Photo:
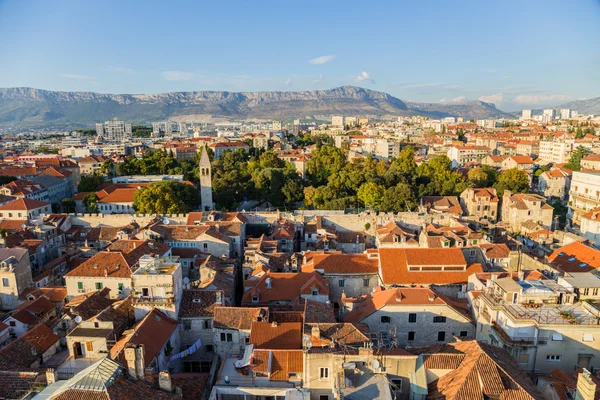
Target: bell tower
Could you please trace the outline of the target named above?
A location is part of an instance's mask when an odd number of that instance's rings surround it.
[[[211,168],[210,160],[205,147],[203,147],[202,150],[199,164],[200,186],[200,194],[202,211],[211,210],[213,209],[212,193],[212,189]]]

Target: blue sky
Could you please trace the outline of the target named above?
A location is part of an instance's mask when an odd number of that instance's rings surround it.
[[[0,0],[0,87],[26,86],[54,90],[79,90],[109,93],[149,93],[196,90],[223,90],[236,91],[325,89],[345,85],[356,85],[387,92],[405,100],[434,102],[479,99],[496,103],[500,109],[509,110],[560,104],[570,100],[600,96],[600,1],[582,0],[388,1],[188,1],[80,0],[70,1]]]

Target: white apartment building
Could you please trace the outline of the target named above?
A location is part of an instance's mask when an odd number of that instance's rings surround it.
[[[575,171],[572,178],[571,187],[569,194],[569,209],[568,216],[574,224],[580,225],[581,221],[581,217],[589,211],[594,209],[600,207],[600,171],[589,172]]]
[[[119,143],[125,141],[129,141],[132,137],[132,125],[123,121],[118,120],[118,118],[113,118],[115,119],[109,121],[105,121],[104,124],[96,124],[96,129],[97,135],[105,141],[111,142],[115,142]]]
[[[573,140],[542,140],[539,144],[539,157],[543,162],[550,163],[556,163],[560,164],[568,162],[572,152],[573,148]]]
[[[453,146],[448,150],[447,155],[452,162],[453,167],[461,166],[468,162],[480,162],[489,154],[490,150],[488,147],[484,146],[464,145],[466,146]]]
[[[571,119],[572,115],[571,109],[565,108],[560,110],[560,118],[564,120],[566,120]]]
[[[545,123],[549,123],[555,119],[556,115],[556,111],[553,109],[544,109],[543,111],[542,118],[542,122]]]
[[[522,119],[531,119],[532,117],[532,110],[530,109],[525,109],[523,110],[522,111]]]
[[[342,127],[344,126],[344,116],[332,116],[332,123],[331,123],[333,126]]]

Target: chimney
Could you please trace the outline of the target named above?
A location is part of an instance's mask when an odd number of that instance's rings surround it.
[[[591,374],[588,370],[584,368],[582,373],[578,375],[576,391],[575,400],[594,400],[597,385],[593,382]]]
[[[217,291],[216,294],[216,299],[215,304],[218,305],[223,305],[222,293],[221,291]]]
[[[46,371],[46,375],[47,385],[50,385],[56,382],[56,372],[54,368],[48,368]]]
[[[316,325],[314,325],[311,330],[311,334],[313,337],[320,338],[320,330],[318,326]]]
[[[104,272],[104,277],[107,277],[108,275],[108,271],[105,267]]]
[[[524,271],[520,270],[518,273],[518,281],[523,281],[524,279]]]
[[[267,289],[272,289],[272,282],[270,277],[267,277],[265,281]]]
[[[137,376],[139,379],[143,379],[145,375],[145,369],[144,364],[145,366],[144,357],[144,346],[140,344],[135,347],[135,368]]]
[[[277,327],[278,325],[277,321],[273,321],[272,323],[272,327]]]
[[[159,388],[164,391],[169,392],[169,393],[173,391],[171,378],[170,374],[168,370],[164,370],[166,371],[161,371],[159,374]]]
[[[124,350],[125,359],[125,363],[127,367],[129,375],[134,378],[138,377],[137,376],[135,366],[135,348],[131,347],[126,347]]]
[[[492,274],[491,277],[491,281],[494,282],[497,280],[498,276],[497,274]]]

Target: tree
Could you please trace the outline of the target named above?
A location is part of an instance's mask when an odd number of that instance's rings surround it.
[[[68,198],[64,198],[61,202],[62,212],[69,213],[75,213],[76,211],[76,202],[73,200]]]
[[[578,146],[572,153],[568,163],[564,166],[573,171],[577,171],[581,170],[581,161],[583,158],[591,153],[588,149],[582,146]]]
[[[358,199],[366,205],[375,208],[376,208],[380,205],[383,199],[385,192],[385,187],[374,182],[367,182],[360,186],[357,193]]]
[[[317,186],[326,184],[329,177],[333,174],[341,170],[346,164],[346,159],[345,155],[341,149],[328,145],[324,145],[314,151],[311,159],[307,163],[307,169],[308,175],[313,185]]]
[[[397,185],[386,190],[382,200],[380,208],[384,211],[400,212],[403,211],[412,211],[418,208],[419,202],[411,186],[402,182]]]
[[[18,179],[17,177],[11,176],[0,176],[0,185],[4,185],[14,181]]]
[[[87,213],[98,213],[98,208],[97,203],[99,199],[97,195],[93,192],[86,195],[85,195],[82,201],[84,207]]]
[[[284,184],[281,190],[285,198],[285,202],[288,204],[292,204],[303,200],[304,194],[302,182],[298,179],[288,179]]]
[[[576,139],[580,139],[584,137],[584,132],[581,127],[582,126],[579,126],[576,131]]]
[[[527,192],[530,188],[529,181],[529,177],[526,171],[517,168],[513,168],[503,172],[499,174],[498,179],[494,187],[496,189],[498,196],[502,196],[505,190],[509,190],[512,192],[519,192],[523,193]]]
[[[95,173],[90,175],[82,175],[78,187],[78,192],[95,192],[99,190],[99,188],[105,181],[104,177]]]
[[[103,162],[103,163],[100,168],[100,174],[110,177],[114,174],[114,164],[112,160],[108,159]]]
[[[147,214],[182,214],[189,213],[190,211],[199,207],[201,203],[199,194],[195,187],[180,182],[172,181],[151,182],[149,185],[135,192],[134,199],[134,208],[138,213]]]

